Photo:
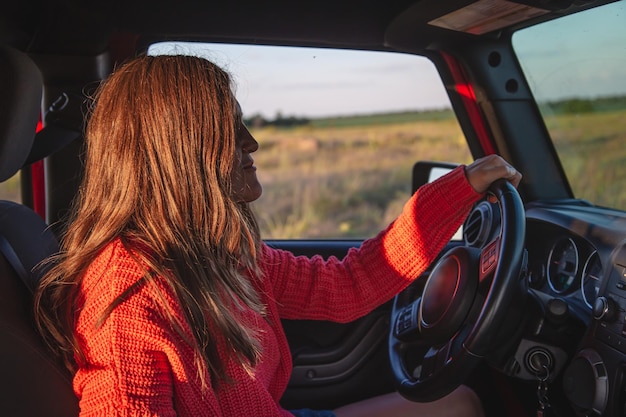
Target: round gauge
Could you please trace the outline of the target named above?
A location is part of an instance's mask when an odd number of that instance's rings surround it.
[[[581,288],[582,295],[585,303],[589,308],[593,308],[594,303],[598,294],[603,274],[603,270],[601,260],[596,250],[588,258],[583,268]]]
[[[561,238],[553,246],[548,257],[547,272],[548,283],[554,292],[559,293],[564,293],[571,289],[575,281],[578,270],[579,256],[578,249],[574,241],[569,238]]]

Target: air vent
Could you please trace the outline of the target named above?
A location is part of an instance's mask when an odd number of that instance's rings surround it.
[[[476,247],[481,247],[486,241],[489,236],[493,222],[493,211],[491,205],[487,202],[483,201],[474,208],[466,220],[463,230],[464,230],[464,237],[466,245]]]

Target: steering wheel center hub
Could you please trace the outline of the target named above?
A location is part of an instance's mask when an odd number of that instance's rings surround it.
[[[457,247],[445,254],[431,273],[425,287],[419,311],[419,319],[420,333],[434,344],[443,343],[450,339],[461,327],[468,315],[474,300],[478,285],[477,265],[480,252],[467,247]]]

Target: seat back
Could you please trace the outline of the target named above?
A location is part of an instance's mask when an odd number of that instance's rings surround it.
[[[78,404],[71,385],[71,376],[49,353],[34,326],[33,317],[32,292],[44,271],[35,266],[58,250],[58,242],[42,218],[24,205],[0,200],[0,301],[0,415],[16,417],[70,417],[78,415]],[[0,111],[0,182],[12,177],[25,163],[31,151],[41,106],[43,84],[41,75],[37,67],[26,54],[8,47],[0,47],[0,95],[3,99],[3,107]]]

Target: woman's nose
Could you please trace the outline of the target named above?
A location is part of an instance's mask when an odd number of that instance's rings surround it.
[[[259,146],[258,142],[256,140],[245,126],[243,126],[241,131],[242,139],[242,148],[245,152],[252,153],[258,150]]]

